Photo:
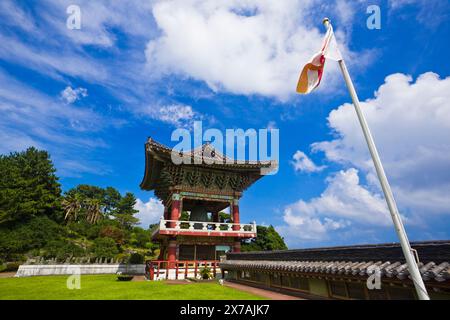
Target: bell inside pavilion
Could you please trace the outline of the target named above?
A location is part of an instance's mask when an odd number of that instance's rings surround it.
[[[262,161],[232,160],[213,148],[212,144],[208,143],[188,151],[183,152],[183,156],[191,157],[190,163],[174,164],[171,157],[173,150],[149,138],[145,145],[145,174],[140,186],[143,190],[154,191],[155,196],[164,204],[164,213],[160,220],[159,226],[152,235],[153,240],[160,242],[160,253],[158,261],[164,261],[167,268],[177,268],[180,261],[216,261],[227,252],[240,252],[240,244],[242,239],[255,238],[257,234],[255,222],[251,223],[241,223],[240,218],[239,202],[245,190],[263,176],[261,172],[277,168],[277,163],[273,161]],[[229,209],[229,216],[220,213]]]

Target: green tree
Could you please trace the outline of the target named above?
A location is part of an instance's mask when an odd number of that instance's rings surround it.
[[[241,251],[262,251],[283,250],[288,249],[283,239],[274,228],[271,224],[269,227],[261,226],[257,226],[257,237],[250,240],[243,240],[241,247]]]
[[[45,216],[40,217],[36,217],[20,224],[16,224],[13,229],[5,226],[0,227],[0,259],[8,261],[17,260],[17,257],[26,253],[32,250],[38,250],[42,248],[52,241],[59,241],[65,238],[67,234],[66,228]]]
[[[113,215],[120,225],[125,229],[130,230],[135,225],[139,223],[139,219],[133,215],[140,211],[134,209],[136,202],[136,198],[133,194],[128,192],[121,199],[117,205]]]
[[[65,214],[63,218],[67,221],[77,221],[78,217],[83,217],[85,221],[91,224],[95,224],[96,223],[103,218],[103,206],[101,200],[97,198],[86,198],[81,194],[70,192],[66,194],[66,195],[62,201],[62,205]]]
[[[105,194],[105,190],[101,187],[83,184],[81,184],[74,188],[73,188],[66,192],[66,196],[73,196],[77,195],[81,200],[90,199],[97,199],[101,202],[103,203],[104,202]]]
[[[113,258],[119,252],[116,244],[114,240],[108,237],[102,237],[94,240],[94,243],[92,247],[91,246],[91,251],[94,256],[98,258]]]
[[[122,201],[122,197],[116,189],[112,187],[108,187],[105,189],[95,186],[82,184],[66,192],[63,202],[63,206],[65,211],[65,220],[75,220],[81,217],[93,225],[103,218],[106,218],[117,211]]]
[[[99,235],[101,237],[107,237],[111,238],[115,241],[117,245],[121,245],[124,244],[125,236],[125,235],[124,231],[116,227],[111,225],[106,225],[108,226],[105,226],[100,230]]]
[[[231,223],[231,214],[223,212],[219,212],[219,218],[220,222],[227,223]]]
[[[101,200],[97,199],[93,198],[95,199],[89,199],[85,201],[86,209],[86,219],[89,223],[94,224],[98,222],[103,216],[102,215],[102,207]]]
[[[55,169],[49,155],[46,151],[41,151],[31,146],[26,151],[12,153],[0,156],[0,225],[6,223],[11,223],[28,220],[34,217],[41,216],[47,216],[55,220],[61,219],[61,191]]]
[[[151,242],[151,233],[147,230],[144,229],[140,227],[134,227],[131,233],[130,238],[131,236],[130,243],[132,246],[139,248],[146,248],[153,247],[148,243]]]
[[[64,211],[64,219],[67,221],[76,221],[81,212],[82,206],[82,200],[81,200],[79,195],[77,194],[69,194],[64,198],[62,202],[62,206]]]
[[[110,214],[118,205],[122,197],[121,195],[115,188],[111,187],[107,187],[104,191],[104,195],[103,202],[105,214]]]

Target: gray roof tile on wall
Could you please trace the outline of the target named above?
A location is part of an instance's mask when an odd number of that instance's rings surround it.
[[[342,261],[283,261],[261,260],[225,260],[220,263],[220,267],[225,270],[255,270],[279,272],[290,272],[302,274],[318,274],[322,273],[326,274],[330,274],[358,276],[368,276],[373,273],[374,268],[378,267],[382,277],[395,278],[402,280],[409,278],[409,272],[406,264],[398,261],[393,262],[385,261],[354,262]],[[420,272],[425,281],[435,280],[439,282],[450,281],[450,265],[447,261],[437,264],[433,262],[426,263],[428,264],[419,263]]]
[[[227,253],[227,260],[262,260],[285,261],[314,261],[339,262],[348,261],[346,262],[377,261],[398,261],[405,264],[404,257],[399,243],[384,243],[386,244],[363,245],[302,249],[271,251],[248,252],[234,253]],[[410,243],[413,249],[417,250],[418,255],[421,262],[426,263],[433,262],[437,264],[450,261],[450,240],[442,240],[438,241],[414,242]]]

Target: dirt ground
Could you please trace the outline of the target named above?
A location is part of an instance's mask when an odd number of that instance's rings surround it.
[[[0,274],[0,278],[10,278],[15,276],[16,272],[1,272]]]

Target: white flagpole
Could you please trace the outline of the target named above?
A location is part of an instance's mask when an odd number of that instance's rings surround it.
[[[388,181],[385,173],[375,144],[366,120],[360,106],[359,100],[343,58],[338,62],[342,72],[349,91],[366,141],[384,194],[395,228],[397,234],[399,238],[402,250],[406,260],[410,274],[418,296],[420,300],[430,300],[428,294],[415,259],[405,230],[395,201]],[[327,30],[331,25],[329,19],[325,18],[323,22]]]

